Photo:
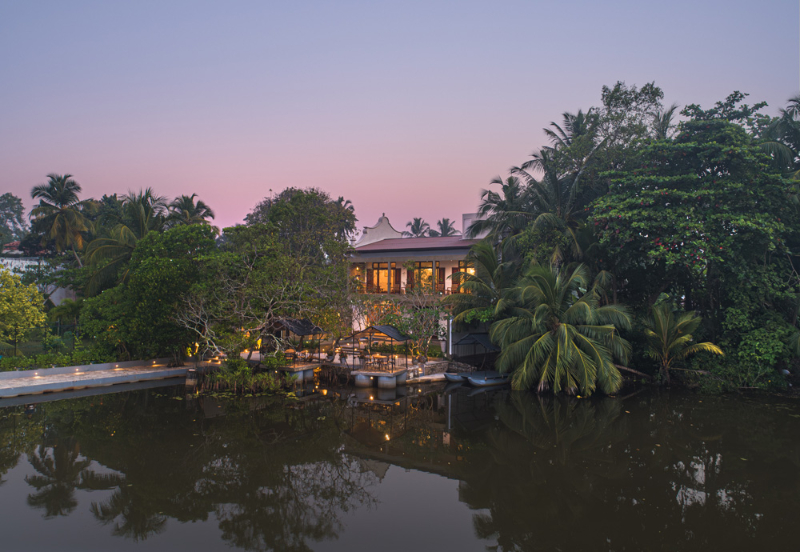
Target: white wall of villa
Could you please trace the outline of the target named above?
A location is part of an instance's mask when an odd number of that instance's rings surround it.
[[[355,243],[355,247],[365,246],[385,239],[393,239],[402,237],[402,232],[393,228],[384,213],[379,219],[376,225],[369,227],[364,226],[360,239]]]

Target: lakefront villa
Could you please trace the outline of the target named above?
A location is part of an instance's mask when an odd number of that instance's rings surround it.
[[[364,293],[377,294],[402,294],[412,291],[423,282],[432,282],[432,290],[443,294],[458,293],[458,284],[451,276],[457,272],[473,272],[466,259],[468,251],[480,239],[467,239],[462,235],[442,237],[403,237],[402,233],[394,228],[384,213],[374,226],[364,228],[360,239],[354,244],[355,252],[352,258],[351,274],[359,283],[359,290]],[[476,219],[476,214],[463,214],[461,227],[465,229]]]

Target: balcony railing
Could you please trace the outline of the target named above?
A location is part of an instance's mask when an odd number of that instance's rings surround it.
[[[392,287],[387,291],[386,287],[373,285],[371,286],[360,287],[358,291],[361,293],[372,294],[403,294],[412,293],[414,290],[414,286],[408,286],[408,287],[397,285]],[[454,285],[449,287],[445,285],[436,285],[433,291],[438,294],[445,295],[464,293],[464,292],[459,291],[459,287]]]

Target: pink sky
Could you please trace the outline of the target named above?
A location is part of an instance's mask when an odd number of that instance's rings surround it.
[[[30,208],[29,190],[50,172],[74,174],[88,197],[151,186],[166,196],[195,192],[215,210],[220,227],[237,223],[263,197],[286,186],[317,187],[352,200],[361,226],[372,225],[384,211],[398,230],[415,215],[431,222],[447,216],[460,226],[461,214],[476,210],[481,189],[545,142],[541,129],[564,112],[599,104],[600,86],[620,80],[639,85],[655,80],[666,92],[665,102],[710,104],[735,90],[749,92],[751,101],[767,100],[773,113],[798,91],[798,3],[780,0],[766,5],[755,1],[646,3],[541,2],[297,3],[280,7],[261,2],[134,2],[4,2],[0,7],[0,192],[19,194]]]

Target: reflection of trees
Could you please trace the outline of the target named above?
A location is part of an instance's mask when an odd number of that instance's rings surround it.
[[[599,481],[624,477],[626,464],[615,461],[612,450],[626,437],[625,424],[617,423],[620,413],[619,403],[611,400],[587,401],[551,397],[547,398],[521,393],[513,393],[509,401],[496,406],[502,426],[489,431],[490,446],[483,456],[470,462],[475,475],[470,475],[460,489],[460,498],[475,508],[489,509],[489,514],[476,514],[474,520],[477,534],[482,538],[497,538],[499,550],[535,550],[552,546],[561,538],[558,527],[568,530],[573,520],[588,514],[597,506],[594,491]]]
[[[37,475],[26,476],[24,480],[37,491],[27,496],[27,502],[31,507],[45,509],[44,517],[65,516],[72,512],[78,504],[74,494],[76,489],[98,490],[112,488],[118,480],[114,475],[99,475],[87,469],[92,461],[81,456],[77,444],[71,441],[65,441],[48,448],[44,445],[39,445],[27,458]]]
[[[114,492],[110,498],[102,503],[92,503],[90,509],[93,515],[104,525],[113,524],[112,535],[125,537],[135,541],[144,540],[149,536],[163,531],[166,523],[166,516],[154,512],[144,504],[141,504],[142,498],[139,494],[132,492],[128,487],[120,486]]]
[[[693,548],[738,549],[745,543],[781,542],[781,525],[790,524],[798,488],[797,445],[787,438],[789,431],[769,431],[780,420],[762,407],[739,413],[721,399],[686,396],[668,397],[653,395],[625,401],[613,399],[582,401],[517,394],[496,409],[502,423],[488,432],[489,448],[471,453],[459,498],[473,508],[488,510],[474,515],[475,532],[482,538],[498,540],[497,550],[604,549],[656,550]]]
[[[203,420],[200,406],[165,400],[146,403],[129,399],[123,404],[109,397],[103,410],[123,409],[123,415],[100,412],[86,414],[116,420],[114,427],[95,433],[84,419],[83,453],[125,475],[109,499],[91,505],[92,514],[101,522],[112,527],[113,534],[138,541],[165,530],[168,518],[184,521],[207,520],[209,513],[215,514],[224,538],[235,546],[252,550],[308,550],[307,541],[334,538],[341,529],[340,515],[353,507],[373,501],[369,493],[372,474],[361,470],[341,452],[340,424],[337,420],[340,408],[330,403],[286,409],[282,404],[267,405],[239,400],[224,404],[225,415]]]

